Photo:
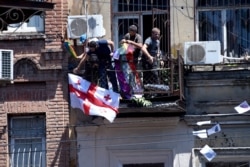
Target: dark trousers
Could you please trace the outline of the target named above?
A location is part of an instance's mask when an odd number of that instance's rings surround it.
[[[158,62],[156,61],[153,62],[153,64],[148,63],[150,62],[144,61],[142,62],[143,74],[143,82],[144,86],[146,84],[160,84],[159,74],[157,69],[158,67]]]
[[[114,92],[118,92],[119,91],[117,81],[116,74],[114,68],[111,63],[111,61],[100,61],[98,73],[99,75],[99,86],[106,89],[109,89],[107,77],[109,77],[109,79],[112,85],[112,88]]]

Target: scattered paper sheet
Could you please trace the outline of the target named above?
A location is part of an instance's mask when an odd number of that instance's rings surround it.
[[[217,154],[215,154],[217,153],[212,150],[214,149],[212,149],[207,145],[205,145],[200,151],[201,155],[202,153],[204,157],[209,161],[210,161],[215,158]]]
[[[207,131],[205,128],[204,130],[194,131],[193,130],[193,135],[195,135],[201,138],[207,138],[208,137],[207,132]]]
[[[248,101],[245,101],[243,102],[239,105],[233,108],[240,114],[244,113],[250,110],[250,107],[248,103],[246,102]]]
[[[206,124],[211,124],[211,120],[207,121],[200,121],[196,123],[199,127],[200,126]]]
[[[221,131],[221,128],[219,124],[217,124],[211,128],[207,130],[207,134],[210,135],[212,135],[213,134]]]

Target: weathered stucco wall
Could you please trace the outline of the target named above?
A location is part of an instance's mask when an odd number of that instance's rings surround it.
[[[68,0],[69,4],[69,15],[76,15],[95,14],[101,14],[103,17],[103,25],[106,31],[106,36],[103,38],[110,39],[111,39],[111,30],[110,11],[111,11],[110,9],[111,5],[109,0],[107,1],[97,0],[93,1],[89,0]]]
[[[181,51],[183,48],[183,42],[190,41],[194,41],[195,39],[195,24],[194,14],[193,1],[186,1],[178,0],[176,1],[170,1],[170,23],[171,43],[171,47],[173,56],[177,56],[176,50],[180,49]],[[69,15],[82,15],[88,12],[88,14],[99,14],[103,15],[103,19],[104,27],[106,31],[106,35],[105,38],[110,39],[111,39],[111,6],[112,6],[110,0],[106,1],[96,0],[97,1],[83,0],[68,0],[69,4]],[[85,4],[88,4],[88,9],[85,8]]]
[[[170,29],[171,39],[171,52],[172,54],[176,59],[177,55],[177,51],[178,49],[182,55],[183,51],[183,43],[189,41],[194,41],[195,39],[195,32],[194,5],[194,1],[186,1],[178,0],[176,1],[170,1],[170,25],[171,31]]]
[[[116,119],[114,123],[100,126],[91,126],[77,127],[76,129],[78,145],[78,157],[79,167],[87,166],[98,167],[114,167],[121,166],[125,164],[142,163],[155,163],[164,162],[165,166],[172,167],[189,167],[191,163],[191,153],[194,142],[194,138],[191,129],[186,126],[183,122],[179,122],[179,117],[174,117],[170,118],[147,118],[135,119],[131,118],[127,119]]]
[[[201,114],[237,114],[233,107],[238,105],[245,100],[250,99],[250,94],[245,92],[250,92],[250,84],[249,80],[250,72],[243,70],[239,71],[203,72],[197,72],[189,73],[186,77],[186,89],[185,94],[188,114],[200,115]]]

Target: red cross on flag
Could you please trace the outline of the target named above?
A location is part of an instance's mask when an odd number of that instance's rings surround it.
[[[119,102],[119,94],[112,91],[97,86],[97,85],[93,84],[79,76],[72,74],[68,74],[69,86],[70,97],[71,107],[74,108],[78,108],[82,110],[86,115],[93,115],[100,116],[104,117],[112,123],[114,120],[118,112]]]

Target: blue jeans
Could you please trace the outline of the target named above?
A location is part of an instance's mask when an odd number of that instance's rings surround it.
[[[99,83],[100,87],[107,89],[109,89],[107,77],[109,77],[109,79],[112,85],[112,88],[114,92],[118,92],[119,91],[117,81],[115,70],[111,63],[111,61],[100,61],[99,66],[98,75],[99,73]]]

